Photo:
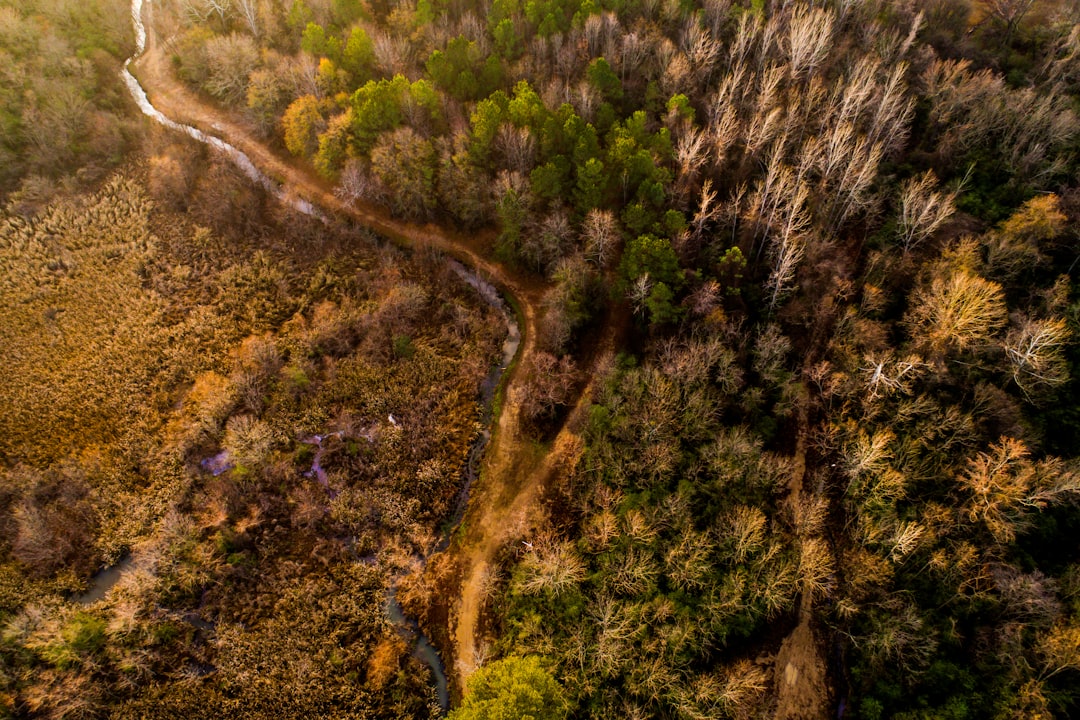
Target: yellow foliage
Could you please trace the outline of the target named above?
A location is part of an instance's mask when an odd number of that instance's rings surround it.
[[[998,330],[1006,324],[1007,312],[1002,287],[996,283],[986,280],[968,269],[956,269],[936,274],[929,282],[922,285],[913,293],[907,322],[915,342],[935,354],[973,349],[988,342]]]
[[[386,684],[398,670],[402,656],[406,653],[407,648],[403,640],[396,635],[381,640],[372,653],[367,665],[367,677],[369,686],[373,689],[378,690],[385,686]]]
[[[1007,237],[1037,242],[1052,239],[1063,231],[1067,218],[1060,208],[1060,201],[1057,195],[1051,193],[1037,196],[1028,201],[1001,225],[1001,230]]]

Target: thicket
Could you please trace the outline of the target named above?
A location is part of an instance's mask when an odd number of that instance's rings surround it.
[[[1054,426],[1075,395],[1075,339],[1080,305],[1069,269],[1075,260],[1077,205],[1050,193],[1029,200],[1004,221],[976,235],[935,236],[923,246],[864,247],[860,267],[830,258],[826,267],[842,271],[824,288],[794,293],[773,322],[750,327],[741,313],[709,313],[651,341],[638,359],[620,355],[594,396],[582,447],[562,481],[547,493],[548,516],[512,539],[492,588],[489,611],[498,623],[496,653],[544,655],[554,660],[575,717],[747,717],[773,705],[784,671],[762,663],[794,621],[800,597],[821,625],[819,663],[831,655],[835,704],[857,718],[1071,717],[1076,711],[1080,656],[1079,553],[1070,538],[1080,519],[1080,470],[1072,430]]]
[[[61,181],[71,182],[77,178],[85,183],[100,180],[105,171],[118,163],[131,145],[135,129],[126,112],[130,102],[117,74],[121,61],[134,50],[128,10],[122,3],[93,0],[75,3],[64,0],[14,0],[0,10],[0,194],[14,193],[21,206],[37,207],[48,201]]]
[[[1076,712],[1077,626],[1075,575],[1080,556],[1065,539],[1076,522],[1080,485],[1075,445],[1048,448],[1044,410],[1072,396],[1075,379],[1067,351],[1077,330],[1075,282],[1064,274],[1075,251],[1075,206],[1066,215],[1055,194],[1031,199],[1004,222],[977,237],[961,236],[924,255],[906,273],[893,271],[903,260],[871,262],[857,303],[843,309],[825,355],[812,371],[820,386],[817,449],[832,470],[828,494],[845,530],[837,536],[838,573],[826,617],[846,647],[849,689],[862,717],[1067,717]],[[888,298],[903,299],[904,312],[889,311]]]
[[[594,399],[584,447],[558,490],[551,492],[549,522],[530,530],[509,558],[509,572],[498,581],[494,611],[502,621],[497,651],[538,653],[557,659],[574,717],[710,717],[748,712],[763,699],[767,678],[764,668],[744,660],[745,647],[773,625],[788,625],[798,593],[818,594],[833,569],[826,547],[817,539],[796,540],[795,530],[820,526],[822,517],[796,517],[786,511],[781,501],[795,468],[790,455],[765,449],[763,437],[772,435],[770,418],[792,413],[793,378],[783,367],[790,347],[771,325],[743,334],[735,328],[673,340],[656,349],[642,365],[622,357]]]
[[[0,577],[2,712],[16,717],[282,717],[427,716],[438,708],[425,664],[413,658],[383,609],[390,583],[437,543],[436,528],[451,513],[480,416],[477,387],[498,355],[501,321],[438,257],[407,257],[358,230],[322,226],[276,207],[227,166],[164,138],[147,144],[148,160],[113,177],[91,195],[63,193],[34,215],[8,207],[0,216],[0,360],[6,368],[0,383]],[[83,598],[91,573],[127,555],[119,584],[100,600]],[[178,197],[166,171],[178,171],[191,185]]]
[[[485,665],[470,677],[468,691],[462,705],[448,716],[454,720],[514,720],[522,718],[533,718],[537,720],[556,720],[565,716],[565,709],[558,684],[545,667],[542,659],[536,656],[510,657]]]

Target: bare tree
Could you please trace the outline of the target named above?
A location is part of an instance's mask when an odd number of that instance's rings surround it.
[[[992,569],[992,577],[1008,618],[1034,628],[1048,628],[1062,616],[1062,605],[1057,596],[1057,582],[1038,571],[1024,572],[1014,566],[1002,565]]]
[[[998,443],[970,460],[966,469],[958,478],[960,485],[968,494],[962,510],[969,520],[981,523],[999,543],[1011,542],[1020,528],[1025,527],[1027,514],[1067,500],[1074,500],[1080,493],[1080,475],[1056,457],[1032,463],[1027,448],[1020,440],[1003,436]]]
[[[784,66],[772,66],[760,76],[756,76],[758,90],[754,113],[747,127],[745,143],[747,154],[753,154],[769,145],[775,140],[783,127],[784,109],[780,90],[785,71]],[[776,146],[783,146],[778,141]]]
[[[1004,23],[1007,29],[1007,38],[1011,37],[1016,28],[1034,4],[1036,0],[980,0],[990,15]]]
[[[792,348],[791,340],[782,331],[779,325],[770,323],[759,330],[753,344],[751,367],[763,381],[769,384],[778,384],[782,382],[786,374],[786,363]]]
[[[905,394],[910,392],[912,382],[917,379],[926,365],[918,356],[912,355],[899,359],[894,358],[890,352],[883,357],[868,356],[866,359],[867,365],[859,368],[866,379],[867,399],[872,402],[880,397],[886,397],[893,394]]]
[[[640,67],[647,57],[649,52],[647,44],[636,31],[624,34],[616,57],[621,81],[625,83],[630,80],[634,73],[640,71]]]
[[[378,178],[366,169],[361,160],[351,157],[346,163],[341,173],[335,195],[348,202],[368,202],[378,204],[386,203],[388,199],[388,190]]]
[[[942,131],[937,150],[941,153],[958,152],[995,143],[1014,171],[1025,179],[1044,182],[1063,168],[1062,149],[1075,137],[1077,124],[1074,113],[1061,92],[1053,87],[1042,93],[1030,88],[1010,89],[1002,76],[987,70],[972,72],[970,62],[936,60],[923,73],[924,96],[930,101],[929,120]]]
[[[376,62],[379,68],[389,75],[401,74],[412,77],[415,63],[414,48],[407,37],[400,37],[381,30],[373,30],[370,34],[373,42]]]
[[[892,446],[896,436],[887,429],[876,431],[871,435],[861,428],[856,430],[852,428],[853,432],[843,444],[841,452],[843,459],[841,463],[843,471],[852,484],[869,475],[876,475],[884,472],[888,467],[892,458]]]
[[[1005,354],[1011,364],[1013,380],[1028,397],[1038,387],[1056,387],[1067,381],[1069,376],[1067,363],[1064,356],[1064,350],[1071,335],[1063,319],[1034,319],[1025,317],[1020,320],[1019,325],[1009,332],[1004,343]]]
[[[893,663],[908,671],[923,667],[933,655],[938,645],[936,634],[932,628],[927,627],[922,615],[909,600],[894,596],[889,598],[868,615],[869,632],[856,640],[868,656],[877,664]]]
[[[232,105],[243,104],[246,98],[250,74],[257,68],[259,61],[259,51],[252,39],[245,35],[233,33],[227,36],[214,37],[206,43],[206,49],[209,68],[209,76],[205,83],[205,89],[213,95]]]
[[[588,53],[590,57],[616,58],[618,48],[618,41],[622,34],[622,28],[616,15],[608,10],[599,14],[592,14],[587,17],[584,26],[584,35],[586,40]]]
[[[763,547],[767,534],[767,519],[765,515],[758,507],[738,506],[726,518],[724,524],[727,531],[724,537],[731,543],[732,553],[732,559],[737,563],[744,563],[750,555],[757,552]]]
[[[706,587],[709,577],[714,571],[712,556],[713,546],[707,537],[692,531],[681,533],[677,543],[673,545],[667,553],[665,559],[666,577],[677,587],[688,592],[699,591]]]
[[[717,672],[699,675],[690,684],[682,683],[671,688],[680,717],[696,720],[704,720],[708,718],[749,718],[759,708],[763,697],[769,686],[767,673],[763,667],[746,660],[741,660]]]
[[[909,125],[914,111],[914,98],[908,97],[905,79],[908,67],[906,63],[902,62],[894,66],[883,84],[879,87],[879,94],[875,99],[867,135],[874,143],[878,144],[889,152],[895,152],[902,147],[907,138]]]
[[[770,249],[773,266],[772,271],[766,283],[766,288],[770,294],[769,303],[771,308],[776,308],[780,301],[792,288],[797,268],[805,253],[806,235],[811,225],[810,215],[806,207],[809,192],[806,184],[799,184],[795,189],[795,195],[786,199],[781,222],[777,231],[774,235]]]
[[[869,191],[876,176],[884,153],[884,146],[879,142],[871,142],[866,136],[859,136],[849,151],[848,161],[831,198],[830,227],[836,233],[848,219],[857,213],[868,210],[872,205],[872,199]]]
[[[809,7],[799,4],[795,9],[790,19],[787,40],[791,77],[796,80],[808,75],[812,75],[828,55],[831,46],[835,17],[831,11],[815,7]]]
[[[920,546],[921,542],[927,531],[926,527],[916,522],[903,522],[898,524],[892,536],[888,542],[890,549],[889,557],[895,564],[902,564],[906,558]]]
[[[1066,226],[1067,216],[1061,211],[1059,197],[1053,194],[1038,195],[1027,202],[996,229],[982,238],[986,248],[986,262],[988,270],[995,276],[1012,282],[1022,274],[1040,266],[1046,260],[1042,250],[1046,243],[1060,235]]]
[[[588,211],[582,224],[581,233],[585,254],[587,258],[600,268],[605,268],[615,255],[621,238],[617,222],[612,211],[594,208]]]
[[[534,543],[532,550],[527,553],[522,563],[522,568],[525,574],[518,584],[518,588],[525,594],[536,594],[549,593],[556,597],[577,586],[585,578],[585,565],[570,542],[543,539]]]
[[[998,541],[1007,542],[1014,537],[1021,504],[1033,484],[1035,468],[1028,460],[1029,451],[1019,440],[1005,437],[987,453],[981,453],[969,462],[967,470],[957,479],[969,495],[964,511],[970,520],[981,522]]]
[[[942,193],[936,190],[937,179],[932,170],[928,170],[924,175],[907,180],[901,187],[898,219],[900,240],[905,253],[909,252],[927,239],[945,222],[954,214],[956,193]]]
[[[690,224],[690,228],[693,238],[700,240],[704,237],[706,227],[717,220],[721,213],[721,207],[715,202],[718,192],[712,188],[712,180],[708,178],[702,183],[699,192],[699,204]]]
[[[722,306],[723,290],[722,286],[714,280],[707,280],[691,293],[689,299],[689,305],[693,313],[701,317],[706,317]]]
[[[630,509],[623,518],[622,527],[622,535],[636,544],[643,546],[649,546],[655,541],[658,533],[657,527],[650,517],[640,510],[636,509]]]
[[[595,86],[586,80],[580,80],[572,89],[570,102],[575,108],[578,114],[584,119],[591,122],[595,120],[595,115],[597,110],[602,103],[602,99]]]
[[[539,423],[554,417],[558,409],[565,406],[570,400],[577,377],[577,369],[571,357],[567,356],[557,359],[549,353],[541,352],[536,357],[529,370],[530,383],[523,389],[522,404],[522,411],[527,420],[533,423]]]
[[[837,182],[841,171],[846,165],[851,148],[855,140],[855,128],[850,122],[840,122],[826,129],[821,136],[808,139],[802,151],[803,157],[815,159],[815,168],[821,176],[823,184],[831,184]]]
[[[755,13],[742,13],[739,18],[739,22],[734,39],[730,42],[729,61],[732,67],[742,65],[749,66],[753,59],[753,51],[762,32],[764,25],[764,21],[762,15]]]
[[[1042,658],[1042,664],[1039,676],[1040,680],[1046,680],[1068,670],[1075,670],[1080,669],[1080,626],[1073,624],[1061,623],[1056,625],[1040,638],[1039,651]]]
[[[614,513],[609,510],[604,510],[591,516],[585,526],[584,535],[589,542],[592,552],[603,552],[610,548],[619,535],[618,526],[618,519]]]
[[[731,5],[731,0],[706,0],[702,1],[701,20],[710,31],[714,37],[718,37],[724,29],[728,19],[728,15]]]
[[[1061,38],[1057,45],[1057,52],[1050,55],[1044,68],[1047,77],[1052,83],[1063,82],[1076,82],[1080,77],[1080,24],[1074,24],[1068,36]]]
[[[689,64],[694,81],[700,85],[708,82],[720,55],[721,47],[703,23],[700,13],[695,13],[686,20],[681,35],[680,46]]]
[[[650,295],[653,287],[653,283],[647,271],[635,279],[627,291],[627,297],[630,301],[634,309],[635,314],[642,315],[646,312],[647,306],[646,302]]]
[[[756,576],[750,590],[754,602],[760,603],[768,617],[774,617],[779,613],[791,607],[798,584],[798,573],[796,563],[781,554],[782,547],[779,541],[775,541],[765,552],[755,571]]]
[[[833,557],[826,541],[820,538],[803,538],[799,544],[799,560],[798,564],[799,582],[801,591],[813,597],[822,597],[826,596],[831,585],[831,579],[835,570]]]
[[[880,61],[871,54],[858,59],[850,72],[834,85],[834,98],[829,107],[836,108],[834,121],[837,126],[847,123],[852,124],[857,122],[869,108],[876,91],[876,78],[880,70]]]
[[[710,150],[709,135],[705,132],[698,128],[690,127],[687,131],[680,134],[675,147],[675,156],[678,168],[678,176],[676,194],[680,197],[686,199],[697,185],[697,180],[700,172],[710,159]]]
[[[568,81],[580,75],[584,59],[574,38],[556,35],[555,67],[561,79]]]
[[[618,594],[628,597],[632,597],[646,593],[655,583],[660,574],[660,569],[649,550],[636,547],[631,547],[622,553],[621,558],[614,563],[611,574],[606,578],[608,585]]]
[[[251,35],[257,38],[260,37],[259,14],[258,0],[236,0],[237,4],[237,10],[241,18],[248,29]]]
[[[715,113],[710,116],[710,124],[709,128],[713,145],[713,156],[717,165],[722,167],[730,151],[744,135],[746,130],[735,106],[718,102],[715,108]]]
[[[901,58],[905,56],[914,44],[918,34],[925,24],[925,12],[920,10],[913,19],[912,24],[904,41],[901,45],[896,57]]]
[[[522,173],[527,173],[532,169],[536,151],[536,141],[529,128],[525,127],[518,128],[505,123],[499,127],[495,141],[496,147],[501,151],[508,169]]]
[[[836,0],[835,4],[839,16],[839,20],[842,22],[857,9],[868,5],[862,0]]]
[[[224,23],[227,15],[232,11],[232,0],[183,0],[182,4],[183,12],[189,23],[193,25],[204,24],[213,16],[217,15],[219,22]]]

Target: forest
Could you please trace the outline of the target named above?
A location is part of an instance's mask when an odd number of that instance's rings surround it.
[[[15,718],[675,718],[882,719],[1068,718],[1080,715],[1080,287],[1080,5],[1063,0],[436,0],[13,0],[0,9],[0,656],[0,716]],[[217,149],[142,114],[120,73],[126,66],[164,116],[240,147],[268,180],[261,184]],[[507,307],[478,292],[466,269],[498,287]]]

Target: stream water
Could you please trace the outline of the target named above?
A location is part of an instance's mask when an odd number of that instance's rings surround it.
[[[492,367],[480,387],[482,413],[481,432],[470,449],[464,471],[463,482],[452,513],[445,526],[445,530],[435,552],[443,550],[448,546],[453,532],[463,519],[472,486],[478,475],[480,462],[491,437],[490,430],[493,420],[495,394],[503,375],[516,356],[521,342],[520,329],[511,310],[503,300],[497,289],[461,264],[451,259],[450,265],[454,272],[476,290],[489,305],[500,311],[506,321],[507,335],[503,344],[501,361]]]
[[[408,638],[414,642],[413,649],[413,656],[427,664],[432,668],[436,684],[436,690],[442,712],[446,713],[449,708],[449,690],[448,681],[441,658],[437,651],[420,629],[417,623],[406,616],[396,598],[396,588],[392,586],[387,595],[387,613],[392,623]]]
[[[268,191],[280,201],[309,216],[325,219],[325,215],[311,203],[303,199],[288,195],[282,187],[259,170],[245,153],[228,143],[191,126],[173,121],[151,104],[145,91],[130,71],[130,64],[144,53],[147,38],[146,29],[142,19],[143,0],[131,0],[131,14],[136,37],[136,50],[134,55],[125,61],[121,74],[122,79],[140,110],[146,115],[163,126],[186,135],[215,149],[228,157],[248,178]]]
[[[108,591],[119,582],[122,577],[133,567],[133,558],[129,555],[109,567],[101,569],[91,578],[88,591],[75,598],[76,602],[85,605],[92,604],[103,598]]]
[[[306,444],[315,445],[317,449],[312,460],[311,468],[308,472],[304,473],[305,477],[314,477],[326,492],[331,500],[337,497],[337,492],[330,486],[327,474],[321,463],[325,448],[322,442],[328,437],[335,436],[340,439],[343,435],[342,431],[338,431],[329,435],[315,435],[300,441]]]
[[[495,393],[505,371],[516,356],[521,340],[520,330],[513,313],[494,286],[460,263],[447,259],[454,272],[477,291],[483,300],[502,314],[509,332],[503,346],[501,362],[494,366],[481,385],[483,415],[482,430],[470,451],[465,469],[461,491],[441,542],[422,559],[426,561],[431,554],[445,548],[452,533],[463,517],[472,485],[477,475],[480,460],[489,441]],[[147,33],[142,17],[144,0],[131,0],[131,12],[136,41],[136,53],[126,61],[121,72],[121,77],[141,112],[163,126],[186,135],[213,148],[227,157],[252,181],[265,189],[281,202],[306,215],[327,221],[328,217],[309,201],[296,197],[261,171],[245,153],[228,143],[191,126],[176,122],[154,107],[143,88],[130,71],[130,64],[145,51]],[[438,653],[421,631],[416,622],[406,617],[396,599],[396,582],[389,588],[386,610],[390,620],[401,632],[414,641],[413,655],[431,667],[440,704],[444,714],[449,708],[448,682],[444,666]],[[90,590],[77,600],[85,604],[98,600],[121,578],[132,562],[129,556],[119,563],[98,573],[92,580]],[[321,435],[310,439],[318,447],[310,473],[329,491],[330,487],[320,463],[323,449]]]

